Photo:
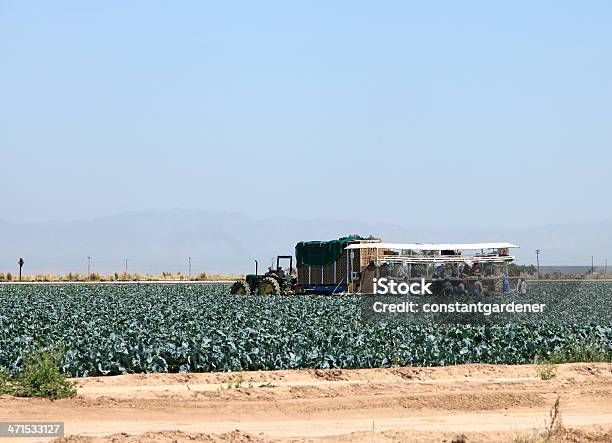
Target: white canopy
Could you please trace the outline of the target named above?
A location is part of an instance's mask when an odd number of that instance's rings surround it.
[[[507,242],[491,243],[448,243],[444,244],[422,243],[379,243],[372,242],[368,243],[354,243],[347,246],[346,249],[387,249],[410,250],[424,250],[431,251],[454,250],[472,250],[491,249],[514,248],[519,248],[519,246]]]

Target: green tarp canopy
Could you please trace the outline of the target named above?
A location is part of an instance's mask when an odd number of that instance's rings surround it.
[[[357,235],[344,237],[337,240],[325,241],[317,241],[301,242],[296,245],[296,258],[298,267],[303,265],[320,266],[326,266],[336,261],[344,252],[344,249],[350,241],[363,240],[363,238]]]

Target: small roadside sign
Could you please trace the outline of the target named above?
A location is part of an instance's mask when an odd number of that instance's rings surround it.
[[[24,262],[23,258],[20,258],[18,262],[19,266],[19,281],[21,281],[22,277],[22,269],[25,262]]]

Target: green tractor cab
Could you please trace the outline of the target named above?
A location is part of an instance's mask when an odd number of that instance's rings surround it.
[[[255,274],[248,274],[244,280],[239,280],[234,283],[231,288],[230,293],[237,295],[248,295],[252,294],[263,295],[288,295],[295,294],[297,286],[297,280],[293,273],[293,256],[277,256],[276,263],[276,269],[270,267],[266,273],[262,275],[258,274],[258,263],[256,259]],[[281,260],[289,260],[289,273],[280,264]]]

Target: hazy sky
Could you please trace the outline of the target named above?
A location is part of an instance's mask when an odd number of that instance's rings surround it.
[[[183,208],[229,210],[257,216],[326,217],[432,227],[525,226],[612,218],[607,186],[612,164],[612,3],[607,1],[445,2],[299,2],[110,1],[0,1],[0,219],[22,222],[55,219],[85,219],[131,210]]]

